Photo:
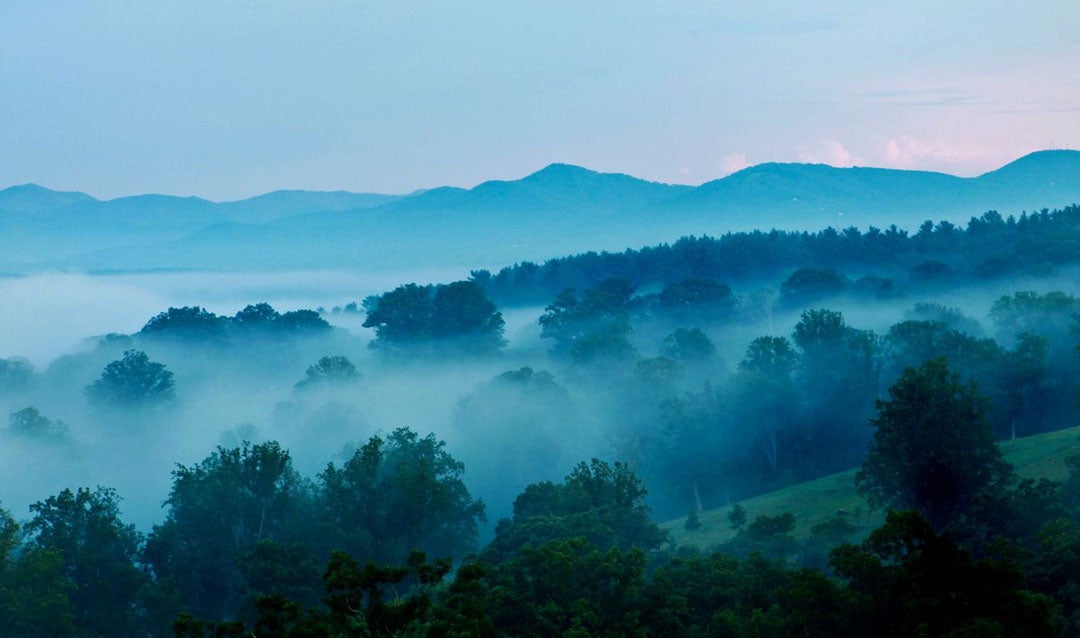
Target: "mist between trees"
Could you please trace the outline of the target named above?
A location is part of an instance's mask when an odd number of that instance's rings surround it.
[[[319,579],[337,548],[359,560],[398,565],[406,572],[380,573],[353,583],[371,605],[377,588],[398,581],[414,585],[442,568],[408,554],[423,548],[433,560],[487,547],[487,560],[532,570],[542,551],[544,566],[583,559],[598,570],[623,570],[632,581],[664,544],[653,535],[650,518],[669,519],[858,466],[871,450],[881,403],[904,372],[936,359],[985,397],[983,421],[992,439],[1021,437],[1075,425],[1077,314],[1072,254],[1061,248],[1046,263],[978,255],[1022,237],[1047,237],[1077,213],[1075,207],[1008,220],[986,214],[964,229],[934,224],[910,238],[894,231],[892,248],[863,254],[887,233],[747,234],[609,256],[587,255],[547,264],[533,273],[547,283],[538,288],[524,274],[527,266],[447,284],[408,284],[366,299],[344,300],[339,308],[283,312],[257,302],[224,317],[197,306],[169,307],[132,334],[107,334],[39,369],[17,356],[0,360],[0,404],[10,417],[0,458],[12,477],[1,493],[4,505],[33,535],[43,511],[125,513],[107,526],[121,555],[130,557],[132,592],[156,582],[155,601],[140,600],[140,611],[168,624],[179,610],[214,623],[242,614],[254,622],[259,579],[288,563],[302,571],[281,595],[302,607],[318,606],[324,593]],[[570,538],[512,524],[515,518],[554,517],[554,511],[573,520],[564,524],[588,544],[539,547],[539,541]],[[745,547],[770,546],[784,559],[785,521],[748,522]],[[907,518],[892,523],[929,540],[954,522],[939,510],[921,512],[930,529]],[[185,547],[183,521],[221,528],[204,532],[222,546]],[[740,245],[743,270],[724,281],[717,263]],[[59,570],[53,555],[26,553],[25,569]],[[506,310],[531,320],[509,324],[494,300],[541,302]],[[425,517],[441,498],[457,513],[438,525]],[[73,617],[72,623],[107,636],[100,619]],[[575,480],[599,492],[563,492]],[[538,299],[545,286],[579,282]],[[341,575],[355,568],[339,557]]]

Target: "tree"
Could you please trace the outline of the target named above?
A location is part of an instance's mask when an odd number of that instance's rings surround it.
[[[884,524],[858,546],[846,544],[833,550],[830,562],[833,569],[862,598],[867,612],[862,629],[863,635],[886,636],[1061,636],[1054,624],[1054,601],[1047,596],[1020,589],[1020,576],[1010,564],[989,559],[976,561],[947,534],[938,534],[931,525],[916,512],[888,512]]]
[[[648,634],[643,626],[642,599],[646,586],[645,570],[646,556],[640,548],[599,550],[582,537],[556,539],[523,548],[521,552],[496,567],[491,579],[493,583],[488,601],[488,608],[501,635],[522,636],[642,636]]]
[[[30,361],[20,357],[15,357],[6,359],[0,359],[0,393],[3,393],[24,387],[32,380],[34,373],[34,369]]]
[[[214,341],[223,339],[226,319],[198,306],[188,306],[179,308],[172,307],[150,319],[138,333],[144,336]]]
[[[315,334],[327,331],[331,329],[330,325],[317,311],[306,309],[285,312],[275,319],[272,325],[277,332],[288,334]]]
[[[716,348],[710,339],[698,328],[687,329],[679,328],[670,334],[664,339],[662,352],[665,356],[677,361],[688,362],[695,362],[709,359],[714,356]]]
[[[148,538],[145,557],[159,581],[166,584],[185,605],[185,610],[216,622],[237,612],[244,595],[245,584],[240,561],[263,541],[289,543],[301,540],[305,525],[312,525],[311,513],[307,508],[305,485],[293,468],[289,453],[275,442],[252,445],[246,442],[241,446],[229,449],[220,447],[203,461],[192,466],[179,465],[173,472],[173,485],[166,503],[169,509],[165,522],[154,527]]]
[[[76,636],[70,597],[75,587],[65,572],[63,557],[58,551],[41,549],[33,546],[19,547],[21,528],[6,510],[0,509],[0,636],[53,636],[57,637]]]
[[[466,340],[463,345],[475,351],[494,352],[505,346],[505,341],[502,337],[505,322],[501,314],[487,297],[483,288],[476,283],[469,281],[459,281],[444,285],[437,286],[432,303],[433,310],[432,335],[438,338]]]
[[[256,304],[250,304],[241,310],[237,312],[233,319],[234,323],[245,328],[261,328],[270,325],[281,316],[271,305],[264,302]]]
[[[937,260],[927,260],[913,267],[909,273],[909,279],[913,282],[924,284],[933,284],[946,280],[954,274],[953,268],[944,262]]]
[[[421,286],[414,283],[409,283],[381,295],[373,302],[372,307],[364,306],[369,309],[362,327],[375,329],[377,341],[390,343],[405,343],[420,340],[427,337],[434,310],[430,301],[430,286]]]
[[[59,442],[65,440],[68,436],[68,426],[61,420],[52,420],[42,415],[36,408],[28,407],[11,414],[9,418],[9,425],[6,431],[11,435],[43,441]]]
[[[686,278],[680,282],[666,284],[659,294],[659,305],[678,319],[684,321],[692,318],[706,321],[727,320],[735,309],[735,298],[730,287],[712,279],[706,278]]]
[[[781,285],[781,302],[788,307],[796,307],[842,293],[849,287],[849,281],[845,276],[828,268],[818,268],[808,267],[795,270]]]
[[[444,450],[445,444],[432,434],[422,437],[407,428],[397,428],[385,440],[375,435],[339,468],[331,462],[319,478],[322,506],[328,521],[327,542],[354,555],[389,564],[405,560],[411,551],[419,549],[437,557],[458,556],[474,548],[478,534],[478,521],[484,520],[484,504],[472,499],[461,477],[464,466]]]
[[[771,474],[775,474],[779,468],[787,462],[783,457],[784,441],[795,422],[798,410],[795,385],[793,377],[799,358],[787,339],[780,337],[758,337],[748,346],[746,354],[740,364],[732,391],[733,409],[737,421],[748,425]]]
[[[95,403],[114,406],[149,405],[172,399],[174,395],[173,386],[173,374],[162,364],[151,361],[145,352],[133,349],[124,352],[122,359],[111,362],[105,368],[100,378],[86,388],[87,397]]]
[[[661,403],[658,425],[650,424],[649,429],[641,434],[643,464],[655,493],[662,497],[656,508],[664,515],[675,515],[689,508],[702,509],[723,502],[742,486],[738,482],[748,477],[743,462],[747,446],[736,431],[739,425],[732,417],[722,394],[707,383],[700,392],[689,392]]]
[[[889,391],[890,400],[876,402],[878,416],[870,421],[875,430],[869,453],[856,476],[856,487],[873,508],[915,509],[937,529],[943,529],[971,509],[979,494],[999,492],[1011,480],[1012,472],[994,441],[986,416],[988,403],[973,383],[963,383],[958,374],[950,372],[944,359],[932,359],[918,369],[906,368]]]
[[[548,541],[581,537],[598,550],[605,551],[614,548],[624,551],[637,547],[644,551],[656,550],[668,537],[650,518],[650,510],[644,503],[645,487],[630,468],[620,462],[612,464],[594,459],[589,463],[579,463],[561,485],[546,481],[528,486],[514,501],[512,518],[498,521],[493,540],[483,552],[486,559],[499,562],[517,554],[527,545],[537,546]]]
[[[371,344],[377,348],[400,348],[404,346],[435,345],[441,349],[460,350],[476,353],[492,353],[506,345],[503,339],[504,320],[481,286],[471,281],[460,281],[438,286],[422,286],[412,283],[404,285],[382,295],[372,304],[364,304],[369,311],[362,326],[375,329],[376,338]]]
[[[488,513],[499,517],[508,513],[513,499],[526,485],[563,472],[576,461],[575,451],[582,443],[581,438],[567,436],[582,419],[571,394],[548,372],[524,367],[502,373],[458,401],[453,418],[454,435],[467,468],[470,488],[478,495],[482,495],[488,507],[494,504],[497,510]]]
[[[302,389],[320,386],[334,385],[351,383],[359,381],[362,377],[350,360],[343,356],[324,356],[316,363],[308,367],[304,378],[294,386],[298,389]]]
[[[541,337],[554,339],[556,352],[569,354],[577,360],[588,361],[603,358],[624,358],[633,354],[633,349],[627,338],[630,332],[629,317],[627,307],[635,288],[630,281],[619,278],[608,278],[601,281],[594,287],[585,291],[579,298],[574,289],[563,290],[547,308],[538,321],[542,328]]]
[[[80,488],[73,492],[69,489],[29,506],[35,517],[26,525],[30,546],[40,550],[56,552],[60,558],[63,572],[74,586],[70,596],[75,627],[92,635],[105,636],[141,635],[136,597],[147,578],[137,564],[142,538],[133,525],[122,523],[119,514],[119,498],[113,490],[99,487],[95,490]]]
[[[864,455],[867,441],[865,424],[873,409],[873,402],[878,392],[879,363],[877,338],[870,332],[855,329],[847,325],[840,312],[822,309],[804,311],[793,332],[793,340],[801,352],[795,377],[802,407],[801,426],[803,433],[800,449],[796,450],[804,476],[828,474],[850,468],[858,463]]]

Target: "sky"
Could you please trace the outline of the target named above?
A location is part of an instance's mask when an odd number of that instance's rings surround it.
[[[700,184],[753,164],[772,161],[895,167],[975,176],[1037,149],[1080,147],[1080,4],[1072,0],[911,0],[901,3],[833,1],[575,0],[454,1],[366,0],[162,1],[0,0],[0,188],[28,182],[105,197],[151,192],[234,200],[282,188],[400,193],[442,185],[471,186],[488,179],[515,179],[557,161],[664,182]]]

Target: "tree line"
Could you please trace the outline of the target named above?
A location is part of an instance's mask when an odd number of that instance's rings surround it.
[[[485,512],[460,481],[464,469],[435,437],[401,429],[371,439],[340,464],[331,463],[313,480],[294,471],[289,453],[273,442],[218,448],[200,463],[174,469],[165,520],[144,535],[120,518],[120,496],[108,488],[65,490],[31,506],[31,519],[20,525],[7,512],[0,513],[0,628],[5,635],[346,636],[650,635],[887,636],[1080,635],[1080,456],[1067,459],[1071,473],[1065,482],[1018,480],[993,441],[986,397],[939,358],[905,370],[875,407],[870,451],[858,474],[857,486],[872,507],[891,509],[883,525],[859,541],[835,523],[819,526],[814,535],[833,541],[815,549],[793,541],[791,514],[732,520],[740,530],[734,540],[710,553],[672,548],[645,505],[646,487],[628,465],[597,460],[580,463],[562,481],[531,484],[514,501],[512,515],[498,522],[492,541],[478,549],[475,527]]]
[[[474,271],[470,278],[501,304],[541,302],[567,288],[586,289],[609,277],[625,278],[637,286],[661,285],[689,278],[707,278],[737,283],[764,277],[773,277],[807,266],[836,270],[849,269],[866,273],[853,281],[839,281],[846,289],[886,294],[903,287],[985,280],[1026,273],[1038,274],[1051,268],[1080,261],[1080,238],[1077,234],[1080,205],[1006,216],[990,210],[960,226],[947,221],[924,221],[913,234],[894,225],[884,229],[830,228],[817,232],[775,230],[729,233],[716,237],[684,237],[672,243],[619,252],[592,252],[550,259],[542,263],[523,262],[492,272],[485,270]]]

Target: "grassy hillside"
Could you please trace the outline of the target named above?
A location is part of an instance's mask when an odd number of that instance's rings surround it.
[[[772,516],[787,512],[794,514],[796,518],[795,536],[801,540],[808,537],[813,526],[831,519],[838,514],[845,516],[861,536],[882,523],[884,516],[883,511],[871,512],[866,503],[855,491],[853,469],[745,500],[741,504],[746,510],[748,522],[761,515]],[[1065,478],[1067,471],[1064,459],[1072,454],[1080,454],[1080,426],[1068,429],[1002,443],[1002,450],[1021,478],[1047,478],[1058,481]],[[702,527],[691,533],[684,528],[685,519],[679,519],[662,524],[678,545],[707,549],[734,536],[728,518],[731,506],[702,512],[699,516]]]

